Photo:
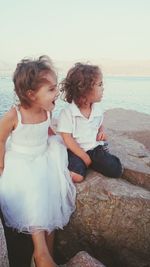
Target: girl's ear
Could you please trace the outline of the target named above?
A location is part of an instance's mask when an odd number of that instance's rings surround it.
[[[32,101],[36,100],[35,99],[35,95],[34,91],[29,89],[30,90],[27,90],[26,94],[28,98]]]

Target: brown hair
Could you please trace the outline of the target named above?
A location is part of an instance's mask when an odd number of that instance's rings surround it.
[[[14,86],[14,90],[18,97],[20,101],[21,105],[22,105],[26,108],[31,106],[31,100],[28,98],[27,93],[28,90],[36,91],[40,88],[39,87],[48,82],[47,81],[47,80],[42,77],[46,73],[50,73],[56,76],[56,74],[51,61],[49,57],[47,56],[40,56],[37,60],[35,59],[24,59],[22,60],[18,63],[15,71],[13,77]]]
[[[99,75],[103,76],[99,67],[95,65],[76,63],[74,67],[71,68],[68,72],[66,77],[62,82],[60,86],[60,91],[61,89],[63,99],[69,103],[73,102],[74,101],[77,106],[81,108],[82,104],[86,102],[86,97],[89,92],[93,90],[93,87]]]

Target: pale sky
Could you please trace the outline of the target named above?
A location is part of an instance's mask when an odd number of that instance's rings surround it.
[[[47,54],[53,59],[62,61],[86,59],[87,60],[104,58],[118,60],[150,60],[150,0],[23,0],[0,0],[0,61],[9,62],[16,62],[25,57]]]

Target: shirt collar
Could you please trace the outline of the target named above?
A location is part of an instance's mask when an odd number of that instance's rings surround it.
[[[102,111],[100,107],[100,104],[98,103],[93,103],[92,108],[92,109],[91,113],[90,118],[96,117],[102,115]],[[79,108],[78,107],[74,102],[73,100],[72,103],[70,105],[71,110],[73,115],[76,116],[84,117],[82,113],[81,113]]]
[[[73,100],[71,104],[70,103],[70,108],[72,112],[73,115],[76,116],[83,116],[81,112],[80,111],[80,110],[76,104],[75,104]]]

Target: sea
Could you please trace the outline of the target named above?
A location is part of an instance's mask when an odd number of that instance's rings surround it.
[[[133,110],[150,115],[150,75],[149,77],[117,76],[104,76],[104,95],[101,104],[104,111],[115,108],[121,108],[129,110]],[[13,88],[12,78],[9,76],[0,75],[0,118],[7,111],[9,110],[11,106],[15,104],[16,100]],[[54,112],[58,115],[60,110],[66,104],[60,99],[57,100]]]

